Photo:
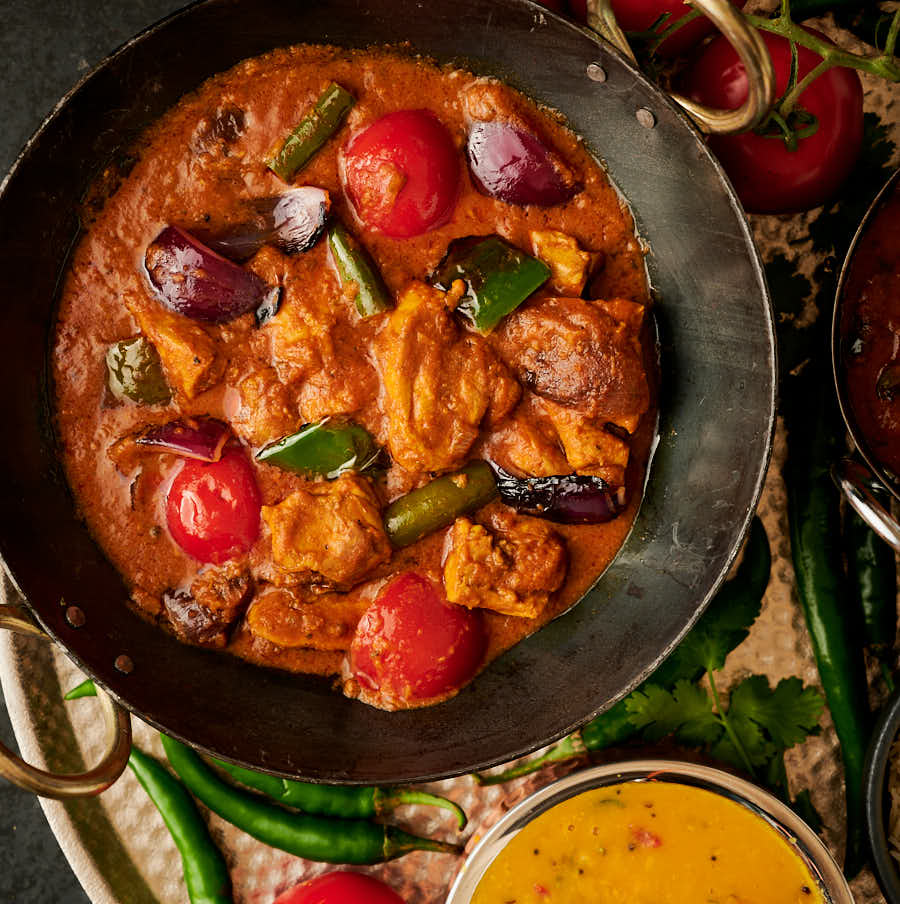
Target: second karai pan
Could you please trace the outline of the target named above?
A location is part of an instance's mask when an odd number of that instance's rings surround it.
[[[735,558],[758,501],[768,461],[774,420],[775,366],[773,319],[762,270],[740,204],[700,135],[674,103],[608,44],[526,0],[329,0],[285,3],[272,0],[205,0],[159,24],[120,49],[65,99],[23,152],[0,195],[0,268],[6,300],[0,315],[0,379],[7,388],[0,409],[14,436],[0,447],[0,547],[6,565],[43,629],[124,706],[154,725],[206,752],[275,773],[336,782],[397,782],[432,779],[484,768],[523,755],[572,731],[636,686],[668,654],[701,613]],[[76,210],[94,175],[128,145],[139,131],[206,78],[274,47],[304,42],[359,47],[408,41],[408,50],[503,79],[562,114],[600,160],[633,210],[656,298],[661,361],[660,436],[642,506],[630,537],[605,575],[574,609],[498,659],[457,696],[435,707],[389,714],[339,696],[327,680],[255,667],[232,657],[183,645],[129,609],[127,588],[79,519],[55,452],[48,356],[58,281],[78,229]]]

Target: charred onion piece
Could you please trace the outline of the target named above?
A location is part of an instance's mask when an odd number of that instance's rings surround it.
[[[338,129],[355,102],[354,97],[338,84],[331,82],[294,129],[266,161],[266,165],[282,179],[288,183],[298,171],[303,168],[316,153]]]
[[[602,523],[616,518],[625,509],[626,495],[624,486],[613,490],[602,478],[575,474],[544,477],[517,478],[494,464],[496,479],[501,501],[520,512],[544,518],[558,523],[573,524]]]
[[[879,399],[891,403],[900,391],[900,363],[891,363],[884,366],[881,371],[877,380],[876,387],[876,392]]]
[[[231,229],[224,235],[208,239],[207,244],[212,250],[232,260],[244,260],[252,256],[266,244],[273,245],[286,254],[296,254],[310,249],[323,234],[331,207],[330,194],[325,190],[311,185],[288,190],[277,196],[259,199],[253,202],[256,218]]]
[[[498,236],[472,237],[456,239],[450,245],[434,276],[435,286],[447,292],[456,280],[463,280],[466,290],[456,309],[468,318],[479,332],[486,333],[491,331],[501,319],[514,310],[548,280],[551,272],[545,263],[527,254]]]
[[[223,257],[177,226],[167,226],[149,246],[146,253],[146,267],[151,281],[160,294],[164,304],[175,312],[194,319],[214,323],[222,323],[259,308],[270,294],[280,290],[269,286],[259,277]]]
[[[554,154],[533,134],[518,126],[498,121],[473,123],[468,133],[467,154],[470,170],[477,188],[487,195],[505,202],[521,205],[553,206],[567,201],[578,192],[579,186],[566,180],[555,163]]]
[[[135,441],[138,445],[151,446],[184,457],[209,462],[215,462],[220,460],[224,448],[231,434],[227,424],[211,418],[201,418],[184,421],[178,420],[161,425],[150,427],[137,437]]]

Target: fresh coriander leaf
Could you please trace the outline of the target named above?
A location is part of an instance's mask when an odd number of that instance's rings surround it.
[[[675,733],[682,742],[695,746],[700,746],[715,741],[721,733],[721,722],[712,710],[710,699],[704,689],[686,680],[679,680],[672,691],[650,684],[632,694],[626,701],[630,720],[635,727],[642,730],[646,740],[655,741]]]
[[[753,675],[746,679],[732,691],[730,699],[729,719],[738,715],[752,720],[764,728],[774,743],[783,750],[802,742],[816,729],[825,702],[814,688],[804,688],[801,679],[794,677],[781,680],[773,691],[764,675]]]
[[[743,559],[734,576],[721,587],[705,612],[672,654],[651,676],[651,682],[665,687],[682,678],[693,682],[708,670],[717,670],[723,667],[727,655],[745,639],[759,614],[762,600],[768,581],[771,562],[768,539],[761,521],[754,517],[745,549]]]
[[[731,728],[752,766],[766,766],[777,751],[776,746],[766,739],[759,725],[753,721],[739,714],[732,715],[730,710],[726,717]],[[735,746],[729,733],[725,733],[717,744],[713,745],[709,752],[712,757],[746,770],[746,763],[740,752]]]

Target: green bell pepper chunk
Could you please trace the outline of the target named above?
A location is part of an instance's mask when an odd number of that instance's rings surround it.
[[[457,309],[470,319],[478,332],[487,333],[494,329],[501,319],[513,311],[548,280],[551,272],[547,265],[495,235],[486,238],[476,237],[454,240],[434,277],[435,284],[444,291],[449,291],[453,281],[462,280],[467,288]]]
[[[330,478],[335,478],[348,471],[363,471],[375,461],[380,451],[373,438],[363,427],[350,423],[332,423],[328,417],[318,422],[304,426],[300,431],[267,446],[256,455],[257,460],[276,465],[286,470],[306,474],[320,474]]]
[[[109,389],[116,398],[122,400],[126,399],[145,404],[161,404],[169,402],[171,398],[171,391],[166,381],[158,353],[152,344],[141,335],[133,338],[117,342],[108,349],[106,356]]]

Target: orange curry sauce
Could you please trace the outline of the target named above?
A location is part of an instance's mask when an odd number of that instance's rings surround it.
[[[263,163],[272,146],[293,128],[330,80],[352,92],[357,102],[339,131],[295,178],[294,185],[319,186],[331,192],[332,210],[367,248],[395,299],[414,281],[426,282],[454,238],[495,233],[532,254],[532,230],[555,230],[573,238],[601,262],[590,284],[590,297],[650,304],[643,254],[630,214],[604,173],[579,140],[554,116],[505,86],[497,86],[501,103],[527,109],[552,147],[584,185],[570,201],[553,207],[516,206],[476,192],[466,167],[463,92],[477,80],[470,72],[437,66],[387,50],[354,51],[301,45],[248,60],[211,79],[176,105],[148,130],[133,153],[137,161],[93,217],[73,255],[60,303],[53,353],[59,444],[70,483],[89,529],[124,577],[141,612],[190,643],[197,640],[169,617],[163,599],[167,591],[189,589],[200,574],[215,585],[218,573],[247,575],[253,593],[218,645],[250,661],[293,671],[340,675],[358,619],[391,575],[413,569],[441,584],[446,528],[394,554],[348,588],[286,575],[272,560],[272,538],[266,522],[250,554],[221,566],[203,566],[178,548],[166,528],[165,493],[182,461],[172,454],[137,454],[120,442],[150,425],[203,414],[227,421],[249,454],[338,408],[390,449],[390,429],[374,349],[391,313],[362,320],[344,297],[324,239],[307,252],[291,256],[265,249],[245,266],[285,286],[280,313],[260,328],[250,313],[222,325],[199,324],[222,368],[222,377],[203,392],[181,392],[160,349],[174,397],[168,404],[148,405],[117,401],[107,390],[106,352],[111,344],[142,332],[163,310],[143,267],[146,248],[167,224],[213,234],[240,220],[249,199],[276,195],[288,187]],[[356,218],[341,183],[340,152],[351,136],[380,116],[399,109],[429,109],[448,128],[459,151],[461,191],[449,222],[417,237],[399,240],[368,229]],[[612,560],[630,528],[638,506],[655,425],[653,381],[655,350],[646,325],[641,338],[652,401],[630,439],[628,508],[616,519],[599,525],[550,525],[564,540],[568,563],[565,580],[534,619],[484,610],[489,636],[485,663],[574,604]],[[508,429],[515,418],[549,445],[546,474],[574,472],[535,392],[523,385],[518,407],[499,424],[483,427],[465,460],[490,457],[515,471],[516,434]],[[264,506],[275,506],[310,480],[253,460]],[[381,506],[435,476],[402,470],[397,464],[370,479]],[[529,312],[557,293],[545,286],[519,310]],[[471,517],[483,524],[506,507],[496,502]],[[496,351],[503,328],[483,339]],[[342,689],[352,696],[361,692],[352,679]],[[388,709],[396,703],[370,698]],[[308,362],[309,342],[318,354]],[[592,474],[590,461],[578,469]]]

